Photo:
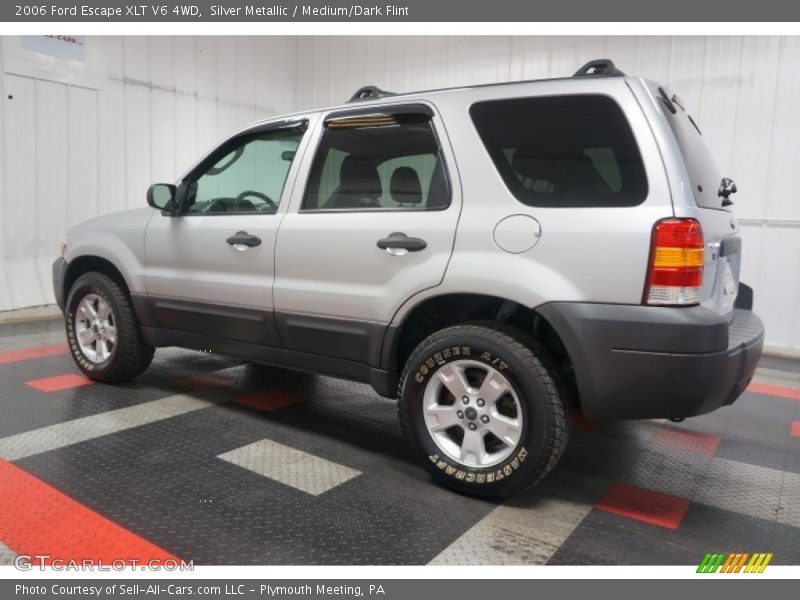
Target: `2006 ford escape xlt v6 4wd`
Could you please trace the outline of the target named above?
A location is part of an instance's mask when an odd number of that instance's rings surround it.
[[[555,466],[568,440],[568,410],[579,409],[590,419],[683,418],[708,412],[735,401],[750,381],[763,346],[763,324],[752,312],[752,290],[738,281],[741,243],[731,207],[735,184],[717,172],[699,129],[676,96],[657,84],[623,75],[607,60],[591,62],[570,78],[392,95],[373,87],[363,88],[346,105],[267,120],[244,128],[207,155],[174,185],[156,184],[147,191],[150,207],[97,218],[74,227],[54,268],[55,293],[65,314],[67,337],[79,369],[96,381],[122,382],[146,370],[157,346],[184,346],[369,383],[382,396],[399,395],[399,413],[407,434],[434,478],[460,491],[481,496],[505,496],[537,482]]]

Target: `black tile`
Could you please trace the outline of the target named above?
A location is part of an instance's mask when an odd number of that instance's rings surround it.
[[[579,564],[583,565],[604,564],[627,565],[698,565],[707,552],[775,552],[783,564],[800,564],[800,529],[777,524],[773,522],[703,505],[692,504],[677,530],[666,529],[596,509],[592,511],[552,557],[548,564]]]

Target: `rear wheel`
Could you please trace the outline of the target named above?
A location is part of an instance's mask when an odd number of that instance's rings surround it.
[[[77,365],[86,376],[97,381],[115,383],[130,380],[145,371],[152,361],[154,349],[144,343],[128,296],[119,284],[105,274],[90,272],[79,277],[70,289],[65,308],[66,332],[72,355]]]
[[[435,479],[461,492],[484,497],[506,497],[538,482],[555,466],[565,447],[568,437],[567,411],[553,370],[546,367],[549,358],[533,339],[512,327],[495,323],[450,327],[434,334],[419,344],[407,362],[401,379],[399,409],[405,432]]]

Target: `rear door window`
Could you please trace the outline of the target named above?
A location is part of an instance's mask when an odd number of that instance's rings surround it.
[[[588,207],[633,206],[642,203],[647,195],[647,181],[640,153],[630,126],[618,104],[609,97],[601,95],[571,95],[489,101],[475,104],[470,111],[475,126],[500,175],[516,198],[527,205],[551,207]]]
[[[412,113],[391,114],[391,113],[339,117],[328,120],[311,171],[301,210],[361,211],[380,210],[438,210],[450,205],[450,186],[439,142],[429,115]]]

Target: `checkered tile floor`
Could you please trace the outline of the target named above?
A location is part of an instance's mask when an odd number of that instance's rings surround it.
[[[179,558],[212,564],[698,564],[706,552],[773,552],[772,564],[800,564],[800,362],[763,358],[753,385],[734,406],[679,424],[660,421],[594,423],[575,417],[572,441],[558,469],[539,486],[500,505],[456,495],[433,484],[402,439],[394,402],[378,397],[364,385],[246,364],[213,355],[174,349],[158,350],[152,368],[138,380],[122,386],[97,385],[80,376],[67,353],[60,321],[0,325],[0,564],[9,564],[17,553],[47,553],[64,558]]]

